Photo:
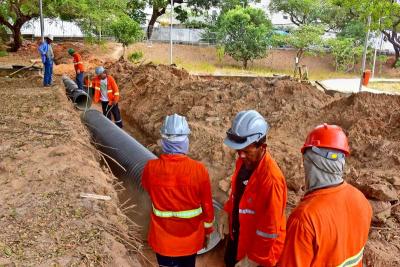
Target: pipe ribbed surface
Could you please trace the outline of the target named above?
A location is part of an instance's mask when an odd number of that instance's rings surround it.
[[[79,89],[76,83],[71,79],[67,76],[65,74],[62,78],[64,85],[66,89],[66,94],[68,98],[72,101],[79,110],[85,110],[90,108],[92,102],[91,99],[88,94],[84,91]]]
[[[106,157],[107,161],[112,167],[114,175],[128,182],[128,186],[133,186],[132,191],[143,194],[136,199],[142,209],[142,213],[149,214],[151,211],[150,201],[144,193],[141,183],[142,172],[148,160],[156,159],[157,157],[123,130],[117,126],[100,112],[96,110],[88,110],[81,114],[81,118],[90,131],[94,140],[97,144],[97,148],[117,161],[122,166],[127,170],[125,171]],[[212,235],[208,248],[200,250],[199,254],[207,252],[216,246],[219,242],[220,238],[217,232],[217,218],[214,226],[216,231]],[[219,210],[223,208],[217,201],[213,200],[213,204],[216,218],[219,216]],[[148,201],[150,203],[143,203]]]
[[[142,190],[141,179],[143,169],[148,160],[158,158],[147,149],[128,134],[117,126],[110,120],[105,117],[102,113],[96,110],[88,110],[81,115],[85,124],[89,129],[93,137],[95,142],[99,144],[97,148],[114,159],[126,169],[126,173],[122,168],[114,165],[113,172],[117,177],[128,180],[134,179],[133,180],[136,186]]]

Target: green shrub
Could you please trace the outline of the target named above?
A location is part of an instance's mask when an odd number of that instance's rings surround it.
[[[7,51],[1,50],[0,51],[0,57],[3,57],[8,55]]]
[[[398,61],[395,63],[395,68],[400,68],[400,60],[396,60]]]
[[[141,51],[136,51],[132,53],[128,56],[128,58],[130,61],[135,63],[136,62],[137,62],[143,58],[143,52]]]

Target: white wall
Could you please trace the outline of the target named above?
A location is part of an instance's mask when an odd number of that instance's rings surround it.
[[[44,18],[44,36],[51,34],[55,37],[82,37],[84,36],[80,28],[76,23],[63,21],[59,19],[52,19]],[[41,37],[40,20],[38,19],[32,19],[24,24],[21,30],[23,35],[32,35],[36,37]]]

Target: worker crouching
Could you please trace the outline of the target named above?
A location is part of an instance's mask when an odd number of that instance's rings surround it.
[[[269,127],[264,118],[256,110],[246,110],[238,113],[233,121],[232,126],[228,131],[224,143],[231,148],[236,150],[238,154],[235,171],[232,178],[232,189],[229,197],[220,216],[219,227],[219,233],[223,239],[225,234],[230,234],[225,254],[225,263],[227,267],[275,266],[279,260],[284,244],[286,228],[285,212],[287,193],[286,182],[280,169],[267,150],[266,139]]]
[[[304,266],[363,266],[362,261],[364,247],[367,242],[372,213],[371,207],[368,201],[360,191],[343,180],[343,175],[345,164],[345,157],[349,155],[349,147],[347,137],[341,128],[337,126],[324,124],[316,127],[308,136],[302,149],[304,170],[305,170],[305,187],[306,193],[300,203],[289,217],[286,242],[279,266],[285,267]]]
[[[161,129],[161,144],[163,152],[159,159],[151,160],[145,166],[142,177],[143,188],[149,193],[152,203],[152,209],[148,237],[148,243],[156,253],[158,264],[162,266],[187,267],[195,267],[196,253],[208,244],[209,236],[213,230],[214,213],[213,208],[209,175],[204,165],[190,158],[186,155],[189,149],[189,138],[190,130],[185,117],[175,114],[166,117]]]

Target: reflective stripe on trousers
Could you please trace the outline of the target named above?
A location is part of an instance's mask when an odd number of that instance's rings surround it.
[[[168,218],[174,217],[179,218],[184,218],[186,219],[193,218],[201,214],[202,214],[202,208],[200,207],[196,209],[180,211],[162,211],[155,208],[153,204],[153,212],[157,217]]]
[[[271,234],[258,230],[256,230],[256,234],[262,237],[267,238],[274,239],[278,237],[278,235],[276,234]]]
[[[359,253],[347,259],[341,264],[336,267],[349,267],[358,265],[361,260],[362,260],[364,247],[363,247]]]

